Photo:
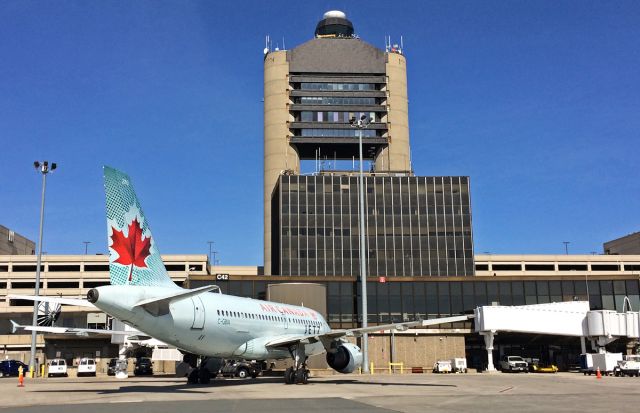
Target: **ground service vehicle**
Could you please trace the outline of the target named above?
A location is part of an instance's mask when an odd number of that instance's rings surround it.
[[[134,371],[134,375],[138,376],[139,375],[153,375],[153,363],[150,358],[143,357],[136,360]]]
[[[500,367],[503,372],[528,372],[529,367],[527,362],[523,358],[519,356],[510,356],[506,355],[502,357],[500,363]]]
[[[586,364],[588,365],[588,360],[591,359],[591,366],[582,371],[586,375],[596,374],[598,369],[602,375],[613,375],[615,371],[616,367],[618,367],[618,362],[623,360],[622,353],[594,353],[592,354],[586,354],[585,360],[587,360]]]
[[[434,365],[433,369],[433,373],[451,373],[452,371],[451,361],[447,360],[438,360]]]
[[[617,365],[614,369],[614,376],[631,376],[640,377],[640,355],[624,355],[622,361],[618,361]]]
[[[0,377],[19,376],[19,367],[22,366],[23,368],[23,374],[26,374],[29,370],[29,366],[22,362],[17,360],[2,360],[0,363]]]
[[[467,362],[466,358],[453,358],[452,360],[451,358],[452,371],[458,373],[466,373],[467,371]]]
[[[532,364],[531,366],[531,370],[532,372],[541,373],[556,373],[558,372],[558,368],[557,366],[552,364],[548,366],[544,366],[539,364]]]
[[[109,362],[107,368],[107,374],[110,376],[115,376],[116,372],[116,367],[118,359],[115,358],[111,358]]]
[[[67,369],[67,365],[65,359],[53,359],[49,361],[47,369],[47,377],[56,376],[61,376],[68,377]]]
[[[90,376],[96,376],[96,361],[91,358],[82,358],[78,364],[77,373],[78,377],[87,375]]]
[[[250,377],[255,378],[259,375],[261,371],[260,364],[255,362],[238,361],[234,360],[230,360],[224,365],[220,371],[223,376],[228,377],[236,377],[244,379]]]

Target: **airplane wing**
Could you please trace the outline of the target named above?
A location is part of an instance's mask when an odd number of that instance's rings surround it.
[[[88,301],[84,299],[78,299],[58,297],[44,296],[37,296],[14,295],[7,295],[6,298],[9,299],[16,299],[32,301],[45,302],[58,303],[64,305],[68,305],[79,306],[83,307],[96,308],[93,304]]]
[[[393,330],[404,331],[413,327],[423,327],[454,322],[466,321],[474,317],[473,315],[458,316],[446,317],[435,319],[411,321],[412,322],[395,323],[372,326],[364,328],[346,329],[342,329],[332,330],[324,334],[296,335],[278,337],[266,343],[266,347],[276,348],[281,347],[286,347],[292,344],[309,344],[321,341],[327,341],[334,340],[341,337],[358,337],[365,333],[387,330]]]
[[[14,333],[19,329],[46,333],[63,334],[86,335],[91,334],[118,335],[134,336],[138,340],[142,340],[152,338],[136,330],[127,331],[123,331],[100,329],[86,329],[80,328],[58,327],[33,326],[27,325],[20,325],[11,319],[12,331]]]

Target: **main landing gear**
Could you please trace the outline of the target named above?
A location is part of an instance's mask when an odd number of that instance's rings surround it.
[[[211,380],[215,378],[222,364],[222,360],[218,358],[203,358],[197,367],[193,368],[188,375],[187,384],[209,384]],[[188,360],[185,356],[185,362],[189,362],[192,367],[197,364],[197,357],[193,357]]]
[[[285,370],[284,379],[285,377],[285,384],[308,384],[309,380],[309,371],[307,368],[306,363],[308,358],[305,353],[304,344],[297,344],[290,347],[289,351],[294,361],[294,367],[290,367]]]

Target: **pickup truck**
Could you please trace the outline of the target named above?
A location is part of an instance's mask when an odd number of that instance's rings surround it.
[[[622,360],[617,362],[617,365],[614,369],[614,376],[633,376],[637,377],[640,376],[640,355],[624,355]]]
[[[529,368],[528,364],[522,357],[518,356],[512,356],[504,355],[500,361],[500,369],[504,372],[528,372]]]

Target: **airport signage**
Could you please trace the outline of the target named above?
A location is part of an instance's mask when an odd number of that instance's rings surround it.
[[[220,273],[215,275],[216,276],[216,280],[221,281],[228,281],[230,278],[229,274],[224,274]]]

